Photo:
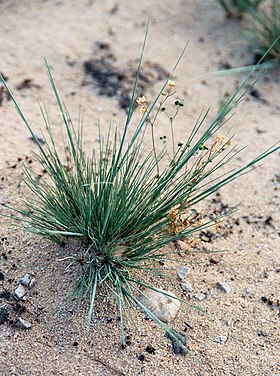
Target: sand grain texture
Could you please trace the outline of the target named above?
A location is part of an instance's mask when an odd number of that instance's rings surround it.
[[[57,314],[78,273],[78,269],[70,268],[60,260],[76,250],[70,247],[64,249],[22,232],[9,219],[1,217],[0,269],[4,276],[4,286],[12,291],[26,272],[35,273],[37,283],[22,315],[34,325],[29,331],[19,330],[5,323],[0,326],[0,374],[5,376],[74,375],[153,375],[157,376],[188,375],[280,375],[279,284],[280,269],[279,248],[279,198],[280,186],[279,153],[275,153],[254,171],[222,190],[219,200],[228,205],[240,204],[240,209],[216,239],[201,241],[201,248],[227,250],[216,264],[209,261],[211,254],[188,255],[183,262],[197,261],[187,278],[194,288],[192,295],[210,290],[210,298],[199,302],[193,297],[189,301],[209,311],[208,317],[188,307],[178,315],[172,326],[177,330],[185,333],[194,357],[174,355],[171,350],[171,344],[159,327],[139,313],[134,314],[139,333],[132,324],[125,327],[131,343],[126,349],[121,350],[118,317],[114,303],[99,293],[97,307],[91,330],[85,330],[86,304],[76,308],[67,307]],[[44,57],[48,59],[60,92],[75,122],[81,105],[84,116],[84,130],[86,146],[96,142],[98,120],[106,132],[110,119],[120,126],[125,120],[125,111],[119,107],[119,98],[100,95],[100,90],[84,72],[84,63],[97,56],[100,42],[109,46],[113,67],[124,73],[139,56],[147,20],[152,20],[144,61],[150,64],[158,64],[169,72],[187,41],[189,42],[188,50],[175,75],[176,87],[185,99],[185,105],[176,124],[177,139],[184,141],[202,108],[211,107],[210,119],[214,119],[222,92],[234,90],[241,77],[218,79],[191,78],[194,74],[218,70],[226,63],[236,66],[250,64],[253,59],[238,23],[226,20],[215,0],[161,1],[73,0],[61,1],[1,0],[0,5],[0,39],[1,53],[0,72],[6,76],[9,84],[38,135],[44,126],[36,99],[45,102],[55,130],[61,122],[43,64]],[[238,167],[260,153],[279,139],[279,70],[267,74],[257,85],[261,100],[249,95],[240,105],[229,125],[234,126],[240,146],[248,144],[248,148],[233,164]],[[38,168],[32,154],[35,145],[9,100],[4,96],[0,106],[0,201],[18,206],[21,193],[28,191],[20,184],[22,159]],[[159,286],[180,296],[184,296],[174,269],[173,279],[161,282]],[[145,87],[145,95],[152,99],[161,83],[156,80]],[[227,295],[215,287],[217,282],[228,282],[232,291]],[[158,137],[168,131],[168,123],[163,121],[156,131]],[[224,346],[215,341],[218,336],[228,336]]]

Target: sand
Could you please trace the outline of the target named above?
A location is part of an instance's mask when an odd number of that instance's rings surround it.
[[[37,281],[19,311],[13,312],[13,321],[19,315],[32,324],[30,330],[20,329],[8,321],[0,326],[0,375],[74,375],[280,375],[279,284],[280,267],[279,248],[279,200],[280,184],[279,153],[275,153],[250,173],[224,188],[214,201],[209,200],[202,204],[219,210],[222,206],[240,204],[239,209],[219,233],[201,234],[195,250],[179,258],[183,264],[191,263],[188,281],[192,283],[194,291],[184,295],[174,269],[169,279],[156,281],[158,287],[163,287],[192,304],[196,304],[208,311],[206,315],[186,305],[171,324],[172,328],[185,333],[192,356],[173,355],[170,342],[158,326],[138,311],[132,312],[134,323],[127,323],[125,330],[130,342],[126,349],[121,348],[118,316],[114,302],[99,292],[94,319],[90,330],[86,329],[85,321],[88,304],[87,300],[78,307],[66,306],[59,311],[79,272],[79,268],[61,260],[76,251],[75,244],[62,248],[48,241],[24,232],[9,218],[1,217],[0,270],[4,277],[1,286],[12,292],[26,272],[33,273]],[[55,130],[61,121],[44,67],[44,58],[48,59],[60,92],[73,118],[77,122],[80,106],[84,117],[84,133],[87,146],[96,144],[98,121],[105,133],[110,120],[121,128],[125,118],[126,97],[142,46],[147,20],[151,21],[143,68],[144,75],[149,78],[143,92],[151,100],[159,89],[166,71],[170,72],[186,42],[190,44],[174,76],[177,91],[186,101],[176,121],[176,138],[184,142],[202,109],[211,108],[207,124],[215,117],[223,94],[234,90],[243,77],[210,78],[199,73],[216,71],[228,65],[232,67],[251,64],[255,57],[245,34],[246,22],[227,20],[215,0],[134,1],[90,0],[51,1],[47,0],[1,0],[0,5],[0,35],[1,57],[0,71],[4,76],[38,135],[44,127],[37,99],[45,103]],[[233,163],[233,167],[240,167],[279,139],[279,69],[274,69],[259,81],[255,88],[239,106],[226,127],[232,127],[239,145],[248,147]],[[29,192],[22,182],[22,162],[38,168],[33,155],[35,144],[5,93],[0,91],[1,98],[0,109],[0,202],[18,207],[21,195]],[[85,64],[101,58],[124,77],[117,98],[87,73]],[[163,120],[156,130],[157,137],[168,133],[168,122]],[[227,294],[216,287],[216,282],[228,282],[232,291]],[[217,263],[213,263],[213,254],[200,251],[225,250]],[[199,301],[194,295],[206,292],[209,298]],[[223,345],[214,340],[219,336],[227,337]],[[2,205],[0,213],[8,213]]]

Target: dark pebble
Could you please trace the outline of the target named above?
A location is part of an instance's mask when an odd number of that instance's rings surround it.
[[[154,347],[148,345],[145,350],[147,352],[150,354],[155,354],[155,350],[156,351]]]

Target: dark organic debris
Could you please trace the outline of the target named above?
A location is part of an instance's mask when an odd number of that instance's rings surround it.
[[[204,230],[206,231],[201,231],[199,234],[200,239],[204,242],[210,243],[214,241],[216,238],[217,240],[217,235],[213,232],[209,230]]]
[[[177,331],[173,329],[171,329],[171,333],[167,332],[165,334],[167,338],[171,340],[172,346],[172,350],[174,354],[186,355],[188,352],[185,346],[186,346],[187,342],[185,334]],[[177,339],[174,338],[171,334],[172,333]]]
[[[228,70],[232,68],[232,65],[228,62],[220,62],[220,69],[224,70]]]
[[[274,227],[272,221],[273,223],[273,217],[272,216],[268,216],[265,220],[264,223],[267,227],[268,226]]]
[[[7,300],[9,300],[11,296],[11,294],[7,289],[3,288],[2,292],[0,294],[0,298]]]
[[[0,106],[2,106],[4,100],[9,100],[11,99],[9,95],[4,86],[1,86],[0,89]],[[0,72],[0,73],[6,82],[8,79],[5,75]]]
[[[109,14],[113,15],[117,13],[119,9],[119,6],[117,2],[116,5],[115,3],[111,9],[110,8]]]
[[[272,179],[271,181],[276,184],[280,184],[280,174],[275,174],[275,175]]]
[[[267,227],[273,228],[275,227],[273,223],[273,218],[271,215],[265,216],[267,217],[261,216],[253,217],[251,216],[245,215],[241,218],[245,220],[247,224],[251,225],[255,225],[258,228],[269,228]]]
[[[250,95],[256,99],[260,99],[261,97],[261,96],[258,90],[254,88],[252,88],[249,93]]]
[[[132,345],[131,344],[131,336],[130,335],[126,335],[124,341],[125,339],[125,343],[121,345],[123,346],[122,347],[123,349],[127,347],[126,346]]]
[[[140,354],[138,357],[139,360],[143,362],[145,359],[145,355],[144,354]]]
[[[23,79],[21,83],[16,86],[17,89],[20,90],[35,88],[39,89],[40,87],[41,89],[41,86],[37,84],[36,85],[33,81],[33,78],[25,78],[27,79]]]
[[[145,348],[145,351],[149,353],[150,354],[155,354],[156,351],[155,348],[149,345]]]
[[[261,302],[262,302],[273,308],[277,308],[280,307],[280,300],[278,299],[272,300],[272,299],[265,296],[263,296],[260,298]]]
[[[125,68],[119,68],[117,65],[116,59],[110,48],[110,44],[103,42],[97,42],[94,53],[94,57],[84,62],[84,69],[86,74],[97,83],[99,90],[99,94],[105,96],[118,98],[119,106],[126,111],[128,110],[130,102],[131,93],[136,75],[137,71],[137,61],[129,61]],[[142,66],[138,81],[139,91],[139,95],[141,95],[147,86],[153,84],[157,81],[166,79],[170,74],[158,63],[147,62]]]
[[[257,135],[258,134],[262,134],[267,132],[267,131],[262,129],[256,128]]]
[[[255,99],[262,102],[262,103],[267,104],[268,104],[268,101],[262,97],[259,91],[255,88],[251,88],[249,91],[249,95]]]
[[[9,315],[9,311],[10,309],[8,305],[6,304],[5,304],[0,307],[0,324],[2,324],[8,320]]]

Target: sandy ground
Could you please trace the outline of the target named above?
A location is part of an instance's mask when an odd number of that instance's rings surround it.
[[[279,284],[280,269],[279,246],[279,200],[280,184],[279,153],[275,153],[249,174],[222,190],[215,202],[207,201],[204,206],[234,205],[240,202],[240,209],[222,230],[212,237],[200,235],[199,250],[226,249],[217,265],[211,261],[211,253],[182,255],[182,263],[192,262],[189,278],[195,291],[184,296],[175,269],[170,279],[158,282],[160,286],[209,311],[209,316],[187,306],[179,314],[171,326],[186,335],[193,356],[173,355],[170,342],[153,322],[144,319],[141,313],[133,312],[134,324],[126,325],[126,333],[130,338],[130,345],[121,350],[119,324],[114,303],[99,293],[95,316],[90,332],[85,329],[85,316],[88,302],[76,308],[68,306],[58,312],[79,271],[60,260],[76,250],[70,247],[61,248],[37,237],[21,232],[9,218],[1,217],[0,268],[2,279],[0,289],[4,288],[11,292],[25,273],[33,273],[37,281],[28,299],[15,315],[19,314],[34,326],[28,330],[20,329],[8,322],[0,325],[0,374],[5,376],[74,375],[280,375]],[[45,102],[53,124],[58,126],[61,122],[44,68],[43,59],[47,59],[52,68],[61,94],[76,121],[81,106],[84,117],[85,139],[90,145],[97,140],[97,122],[106,131],[109,121],[121,127],[125,117],[125,92],[130,88],[133,71],[140,52],[147,20],[151,21],[148,43],[145,53],[144,76],[150,76],[144,94],[153,99],[165,71],[170,71],[186,42],[189,42],[188,50],[175,74],[176,87],[186,102],[175,125],[178,141],[186,138],[201,110],[211,107],[208,123],[218,110],[221,97],[225,92],[234,90],[241,77],[225,78],[193,78],[199,73],[219,70],[229,64],[233,67],[252,63],[253,55],[244,32],[246,25],[226,20],[215,0],[161,1],[75,0],[61,1],[1,0],[0,5],[0,36],[1,56],[0,71],[5,77],[35,130],[40,134],[40,128],[44,128],[37,100]],[[241,103],[229,125],[233,127],[240,146],[249,146],[234,162],[234,166],[240,166],[267,148],[279,139],[279,69],[269,73],[257,85],[256,90]],[[5,94],[0,91],[0,134],[1,138],[0,159],[0,203],[19,205],[21,195],[27,191],[21,183],[23,159],[36,167],[32,153],[35,145]],[[102,58],[125,77],[120,90],[124,90],[124,98],[112,96],[86,73],[86,62]],[[230,284],[231,292],[226,294],[215,287],[218,281]],[[161,122],[157,131],[157,137],[168,132],[168,122]],[[194,295],[208,291],[208,298],[198,302]],[[214,342],[217,336],[228,336],[224,344]],[[1,292],[2,303],[7,299]]]

